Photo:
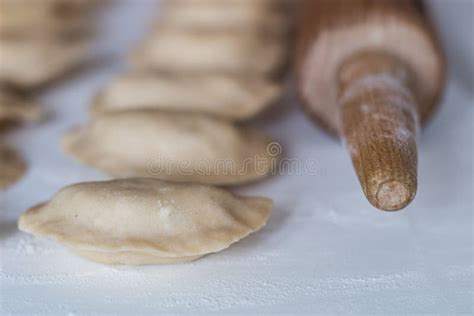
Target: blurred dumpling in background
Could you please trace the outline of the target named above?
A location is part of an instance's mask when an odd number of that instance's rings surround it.
[[[9,126],[23,123],[39,121],[43,115],[42,110],[37,103],[26,96],[16,92],[5,89],[0,86],[0,131]]]
[[[90,49],[90,39],[84,38],[71,39],[57,38],[40,38],[18,39],[14,38],[2,39],[0,41],[1,60],[0,65],[0,81],[9,85],[25,90],[33,89],[52,81],[67,73],[74,68],[79,66],[87,60]]]
[[[156,155],[168,157],[160,163],[158,167],[173,171],[168,180],[224,185],[232,185],[255,181],[272,174],[271,165],[257,175],[252,165],[242,174],[223,175],[219,172],[200,174],[198,160],[203,159],[214,168],[222,158],[230,160],[233,166],[239,167],[254,157],[263,157],[267,162],[268,141],[257,133],[248,133],[242,122],[253,119],[280,99],[283,91],[283,75],[289,54],[288,41],[291,24],[286,0],[163,0],[164,6],[158,6],[158,13],[148,33],[131,53],[128,69],[98,93],[90,108],[94,118],[87,128],[67,135],[64,142],[65,149],[77,159],[117,177],[138,176],[150,177],[149,163]],[[190,175],[186,175],[175,167],[176,163],[190,163]],[[228,121],[240,121],[237,126]]]
[[[0,190],[4,190],[20,179],[26,170],[26,163],[16,151],[6,143],[6,136],[3,132],[8,128],[19,123],[36,121],[42,117],[42,110],[28,94],[34,90],[60,78],[67,73],[85,63],[90,56],[91,46],[97,28],[95,15],[101,5],[105,4],[108,0],[0,0],[0,133]]]
[[[26,164],[22,157],[11,147],[0,140],[0,191],[7,188],[19,180],[23,175],[26,169]]]
[[[0,0],[0,51],[2,52],[0,60],[0,82],[26,90],[35,88],[56,79],[84,62],[87,58],[92,40],[96,27],[96,20],[94,16],[99,6],[103,5],[107,1],[95,0],[46,0],[42,1],[34,0]]]
[[[253,77],[258,76],[272,77],[279,74],[286,62],[288,53],[288,34],[290,29],[289,12],[286,1],[280,0],[257,0],[253,1],[239,0],[170,0],[165,2],[163,12],[155,22],[149,34],[142,42],[132,55],[132,67],[139,69],[151,69],[161,72],[179,74],[199,74],[214,73]]]
[[[278,37],[282,37],[287,33],[289,28],[287,14],[283,1],[226,1],[206,0],[202,1],[190,0],[176,0],[166,2],[161,20],[157,27],[162,23],[183,29],[202,30],[217,29],[221,31],[229,31],[244,30],[248,32],[253,32],[257,31]]]
[[[132,58],[134,66],[139,69],[153,69],[169,73],[184,73],[191,74],[220,73],[244,76],[262,76],[275,74],[283,65],[286,59],[287,50],[280,39],[275,39],[269,36],[260,36],[258,32],[251,33],[239,31],[231,32],[225,32],[218,29],[210,29],[206,31],[198,30],[183,31],[163,24],[160,28],[156,28],[135,52]]]
[[[235,77],[216,74],[202,75],[198,77],[173,75],[158,76],[151,71],[132,73],[125,73],[108,84],[96,98],[91,107],[91,112],[94,114],[117,111],[143,109],[152,109],[182,112],[203,113],[213,115],[232,120],[244,120],[254,117],[265,109],[281,96],[282,90],[281,85],[259,77]]]
[[[101,91],[92,106],[92,112],[110,112],[122,110],[153,109],[210,114],[233,120],[248,120],[253,118],[278,100],[282,92],[282,75],[286,67],[289,51],[288,44],[291,27],[291,4],[285,0],[169,0],[162,3],[148,33],[131,53],[128,70]]]
[[[65,34],[73,32],[83,32],[91,28],[92,16],[95,9],[105,1],[99,0],[0,0],[0,34],[5,35],[13,35],[17,36],[22,35],[61,34]]]

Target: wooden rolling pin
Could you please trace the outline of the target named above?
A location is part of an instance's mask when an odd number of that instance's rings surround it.
[[[408,205],[414,198],[417,188],[417,147],[416,142],[419,125],[425,123],[433,112],[443,89],[444,81],[444,59],[429,23],[417,1],[411,0],[299,0],[297,67],[298,90],[307,110],[318,122],[341,137],[346,145],[363,190],[369,201],[377,208],[388,211],[400,210]]]

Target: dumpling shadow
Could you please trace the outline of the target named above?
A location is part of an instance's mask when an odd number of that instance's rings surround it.
[[[241,250],[246,249],[253,248],[260,245],[265,243],[269,239],[279,235],[277,233],[285,224],[289,216],[288,212],[281,208],[277,207],[272,212],[268,220],[267,224],[258,231],[253,233],[247,237],[235,244],[228,249]]]

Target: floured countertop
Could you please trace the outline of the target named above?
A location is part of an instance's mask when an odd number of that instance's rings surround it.
[[[50,90],[41,97],[51,115],[50,119],[41,125],[20,129],[11,135],[11,142],[16,143],[31,165],[28,173],[18,184],[0,196],[0,314],[81,314],[126,313],[139,314],[163,312],[172,313],[190,312],[203,314],[229,312],[364,314],[371,313],[450,313],[473,313],[473,119],[474,105],[472,84],[474,52],[471,35],[473,2],[458,0],[459,6],[439,0],[431,2],[447,42],[453,66],[443,107],[420,138],[419,189],[415,202],[406,210],[396,213],[385,213],[372,208],[362,194],[348,155],[339,143],[314,126],[301,112],[292,98],[272,109],[254,124],[275,137],[285,147],[285,156],[302,162],[304,169],[286,172],[269,180],[235,190],[241,193],[272,197],[275,202],[273,213],[266,228],[224,251],[187,264],[166,266],[130,267],[110,267],[84,261],[53,242],[32,237],[16,230],[17,217],[28,207],[48,199],[63,186],[81,181],[107,179],[99,172],[83,166],[63,154],[58,142],[65,130],[84,123],[87,118],[87,107],[95,93],[121,70],[120,58],[144,30],[152,2],[128,0],[121,3],[110,13],[105,24],[104,40],[100,41],[100,51],[107,54],[114,52],[114,58],[82,73]]]

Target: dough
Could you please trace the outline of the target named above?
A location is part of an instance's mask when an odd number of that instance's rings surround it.
[[[108,264],[124,264],[135,265],[184,262],[194,260],[204,255],[220,251],[264,226],[271,211],[272,203],[270,199],[251,197],[238,197],[222,189],[202,185],[174,184],[154,179],[141,178],[76,184],[63,189],[48,202],[32,208],[23,214],[19,220],[19,229],[37,236],[50,237],[87,259]]]
[[[94,23],[92,20],[93,11],[105,2],[105,0],[0,0],[0,36],[40,36],[43,34],[62,34],[79,33],[89,31]]]
[[[172,27],[161,25],[141,44],[131,57],[131,63],[137,69],[143,70],[152,69],[173,74],[183,73],[187,74],[220,73],[245,76],[268,75],[274,75],[279,71],[286,61],[287,48],[284,40],[272,37],[263,37],[253,33],[245,32],[226,32],[218,29],[202,31],[198,30],[190,31],[185,31]]]
[[[215,75],[189,76],[168,76],[147,72],[143,73],[129,73],[121,76],[113,81],[100,93],[92,107],[92,113],[99,113],[131,109],[155,109],[170,110],[182,112],[206,113],[234,120],[241,120],[250,118],[255,116],[277,99],[281,93],[281,86],[264,79]]]
[[[254,1],[174,1],[166,1],[164,12],[160,17],[160,23],[175,27],[189,30],[196,29],[205,30],[214,29],[230,31],[234,30],[244,30],[250,32],[257,32],[278,37],[286,36],[289,28],[287,13],[283,8],[274,1],[270,2]]]
[[[15,124],[19,123],[37,121],[41,118],[42,114],[41,109],[38,104],[22,95],[13,92],[0,87],[0,129],[5,125]]]
[[[71,131],[63,138],[63,146],[66,152],[83,162],[117,177],[154,177],[166,180],[221,185],[237,184],[256,180],[268,176],[276,165],[277,156],[266,151],[271,140],[252,129],[237,126],[226,121],[202,115],[182,114],[178,113],[141,110],[109,113],[95,117],[86,127]]]
[[[17,152],[12,148],[0,141],[0,190],[4,190],[6,189],[18,181],[23,175],[26,170],[26,164]]]
[[[0,50],[1,54],[0,73],[0,81],[23,88],[33,88],[49,82],[65,74],[69,71],[85,62],[88,57],[90,41],[88,38],[80,38],[68,40],[60,39],[48,38],[26,39],[8,39],[0,39]]]

